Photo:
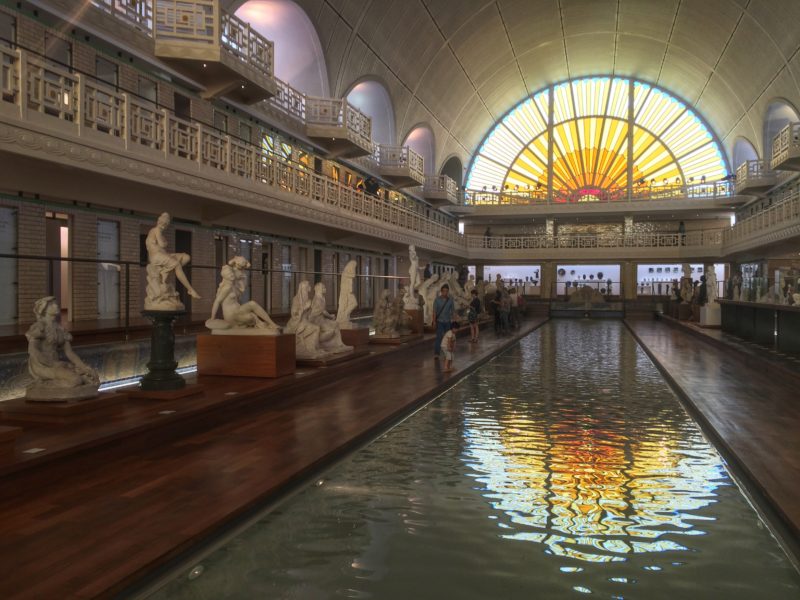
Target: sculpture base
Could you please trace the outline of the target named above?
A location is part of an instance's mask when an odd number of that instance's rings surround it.
[[[394,337],[388,337],[372,336],[369,343],[383,345],[399,345],[424,338],[422,334],[409,334],[409,335]]]
[[[692,313],[692,308],[690,304],[681,303],[677,307],[677,318],[682,321],[690,321]]]
[[[370,339],[369,328],[363,327],[362,328],[342,329],[340,330],[343,343],[346,345],[351,346],[356,348],[368,345]]]
[[[298,358],[296,362],[298,367],[328,367],[333,365],[351,360],[355,358],[369,354],[369,350],[365,349],[357,349],[330,355],[316,359],[304,359]]]
[[[204,386],[199,384],[194,384],[190,385],[186,385],[182,388],[174,390],[165,390],[161,391],[153,390],[146,390],[141,388],[135,389],[129,392],[125,392],[125,396],[132,399],[138,399],[166,401],[179,399],[202,393]]]
[[[211,330],[211,335],[218,336],[249,337],[275,337],[281,335],[280,330],[255,328],[243,328],[239,329],[223,329],[225,330],[215,329]]]
[[[99,393],[97,384],[87,384],[82,386],[66,388],[43,385],[34,383],[26,389],[25,400],[32,402],[55,402],[60,403],[64,402],[85,400],[97,397]]]
[[[721,309],[719,305],[711,306],[706,306],[700,307],[700,326],[708,328],[717,328],[721,327]]]
[[[140,385],[142,391],[172,391],[181,389],[186,386],[186,381],[176,372],[177,362],[174,358],[174,352],[175,338],[173,328],[173,322],[177,317],[185,315],[185,311],[173,311],[145,310],[142,314],[152,320],[153,326],[151,337],[151,356],[147,366],[149,371],[142,379]]]
[[[420,334],[424,333],[424,318],[423,311],[419,309],[405,309],[406,314],[408,314],[411,319],[410,327],[412,334]]]
[[[22,433],[22,429],[18,427],[0,426],[0,457],[8,457],[14,455],[16,440]]]
[[[202,334],[197,336],[197,362],[199,375],[207,375],[276,378],[294,373],[296,366],[295,334],[267,335],[224,335],[225,331],[215,331],[211,334]]]
[[[101,393],[94,398],[81,400],[67,400],[59,402],[51,402],[31,401],[24,398],[19,398],[0,402],[0,413],[4,421],[16,423],[34,423],[46,425],[59,425],[78,422],[87,419],[94,418],[115,407],[119,401],[125,398],[124,394]]]

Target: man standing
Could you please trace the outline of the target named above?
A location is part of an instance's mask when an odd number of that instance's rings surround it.
[[[449,286],[445,283],[440,290],[440,295],[435,299],[433,307],[434,319],[434,323],[436,327],[436,336],[434,354],[435,359],[439,357],[441,349],[441,343],[444,336],[450,329],[450,326],[453,319],[454,309],[454,302],[449,296]]]

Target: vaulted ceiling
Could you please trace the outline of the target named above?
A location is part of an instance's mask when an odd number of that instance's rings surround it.
[[[316,26],[326,57],[332,95],[343,96],[357,80],[371,75],[386,84],[392,97],[396,115],[396,130],[400,140],[415,124],[428,123],[436,134],[437,168],[449,155],[458,154],[466,164],[491,126],[518,102],[545,85],[573,77],[610,74],[636,77],[665,87],[704,115],[729,152],[737,136],[747,137],[761,153],[763,116],[770,101],[778,97],[800,105],[800,0],[296,0]],[[221,0],[230,11],[241,5],[243,0]]]

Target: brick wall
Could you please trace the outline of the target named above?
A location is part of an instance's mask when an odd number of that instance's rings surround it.
[[[140,74],[136,69],[124,64],[119,64],[119,87],[124,90],[138,94],[139,90],[139,78]]]
[[[83,320],[89,320],[98,318],[97,290],[98,286],[97,265],[93,263],[83,263],[77,262],[72,264],[72,319],[76,321]],[[97,216],[87,212],[78,212],[72,215],[71,240],[71,257],[78,258],[97,259]]]
[[[18,264],[18,315],[20,323],[30,323],[35,320],[32,313],[32,309],[34,302],[48,293],[48,285],[47,280],[48,270],[46,261],[34,260],[20,260]],[[46,235],[45,212],[44,207],[34,204],[20,203],[18,214],[18,253],[24,255],[33,255],[42,256],[46,254]]]
[[[40,54],[44,54],[45,50],[45,27],[35,21],[17,16],[17,43],[21,46],[31,50]]]
[[[191,272],[190,283],[202,298],[192,300],[192,314],[210,314],[211,309],[215,295],[217,277],[215,269],[193,268]],[[207,229],[192,229],[192,239],[191,264],[199,266],[213,266],[215,262],[214,232]],[[181,225],[181,229],[186,228]]]
[[[127,286],[125,280],[126,272],[124,268],[120,277],[120,316],[125,319],[126,295],[129,289],[130,297],[130,317],[133,318],[138,316],[143,307],[143,299],[140,292],[140,288],[143,275],[139,267],[131,265],[128,270],[129,282]],[[141,220],[132,218],[122,218],[120,222],[120,260],[138,262],[140,257],[140,247],[139,238],[141,230]]]
[[[213,125],[213,108],[210,102],[195,98],[191,98],[191,117],[199,121],[208,125]],[[231,120],[229,116],[229,121]]]
[[[92,48],[86,45],[73,42],[73,62],[72,67],[78,71],[91,75],[96,75],[96,51]]]

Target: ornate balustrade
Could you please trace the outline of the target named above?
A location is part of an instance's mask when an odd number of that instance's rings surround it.
[[[422,156],[407,146],[376,145],[372,157],[377,164],[380,175],[399,187],[408,187],[421,185],[425,183],[424,162]]]
[[[772,170],[800,170],[800,123],[789,123],[774,137],[772,147],[771,163],[770,163]]]
[[[480,206],[503,205],[515,206],[579,204],[637,202],[657,200],[708,199],[731,199],[734,195],[734,185],[726,180],[708,183],[653,186],[634,186],[629,197],[626,189],[612,190],[588,196],[584,194],[557,192],[551,196],[545,187],[527,190],[482,191],[474,190],[466,190],[462,196],[464,205]]]
[[[738,251],[766,243],[776,242],[794,237],[800,236],[800,193],[794,192],[782,201],[752,216],[742,220],[723,233],[723,241],[726,252]]]
[[[93,5],[103,10],[109,14],[124,21],[149,34],[151,34],[153,27],[153,0],[90,0]]]
[[[372,150],[371,132],[372,126],[371,119],[344,99],[328,98],[305,96],[305,116],[306,128],[308,136],[314,139],[334,155],[346,157],[355,157],[369,154]]]
[[[101,142],[101,152],[116,147],[130,151],[132,157],[157,158],[161,164],[185,170],[207,169],[206,176],[214,172],[228,174],[264,187],[262,193],[288,192],[307,202],[311,201],[401,232],[430,236],[432,243],[449,243],[451,253],[464,248],[464,240],[453,225],[444,224],[423,215],[420,208],[410,207],[404,202],[374,197],[312,171],[305,165],[290,162],[246,141],[235,138],[205,125],[179,118],[170,111],[158,108],[148,101],[126,93],[119,93],[90,77],[72,74],[68,69],[52,66],[22,50],[12,50],[0,47],[0,63],[2,67],[2,95],[0,99],[0,117],[6,122],[35,122],[64,137],[85,138]]]
[[[777,184],[777,180],[776,173],[770,169],[766,160],[748,160],[739,165],[736,172],[736,183],[735,185],[736,193],[755,193],[762,192],[771,188]]]
[[[696,248],[719,249],[722,243],[723,230],[701,230],[684,234],[670,233],[638,233],[622,235],[610,234],[551,235],[505,236],[500,237],[466,236],[468,249],[503,250],[553,249],[591,249],[600,248],[623,249],[631,248],[638,249],[670,248],[679,249],[691,249]]]
[[[299,121],[304,125],[306,122],[306,95],[279,79],[276,79],[277,87],[277,94],[259,105],[268,112],[271,107]]]
[[[223,44],[233,55],[246,64],[257,69],[269,77],[274,77],[274,44],[257,32],[247,23],[235,16],[222,12],[221,17],[221,40]]]
[[[451,204],[456,204],[458,200],[459,189],[456,181],[446,175],[436,175],[432,176],[426,176],[422,191],[424,198],[434,204],[444,205]]]

